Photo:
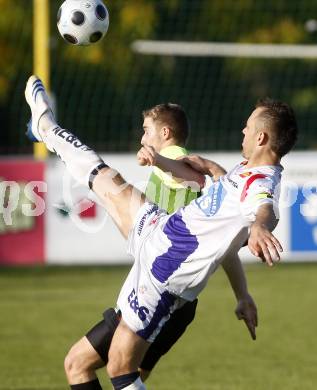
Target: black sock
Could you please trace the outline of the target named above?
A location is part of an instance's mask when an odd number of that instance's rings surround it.
[[[131,373],[115,377],[111,378],[111,381],[113,386],[115,390],[119,390],[123,389],[133,383],[139,376],[139,372],[135,372]]]
[[[70,389],[75,390],[102,390],[102,388],[99,382],[98,378],[97,378],[93,380],[92,381],[80,384],[70,385]]]

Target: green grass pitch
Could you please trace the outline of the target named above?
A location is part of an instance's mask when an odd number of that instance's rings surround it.
[[[271,269],[261,264],[246,266],[250,291],[256,300],[259,311],[259,324],[256,341],[252,341],[243,323],[234,317],[235,300],[222,270],[217,271],[200,297],[196,319],[183,338],[158,365],[148,382],[148,389],[165,390],[303,390],[317,389],[316,355],[317,351],[317,319],[316,300],[317,264],[280,264]],[[43,267],[26,269],[0,268],[0,390],[68,390],[63,370],[63,361],[68,348],[101,318],[102,311],[114,303],[121,284],[128,271],[127,267]],[[99,376],[104,389],[111,389],[105,371],[101,369]]]

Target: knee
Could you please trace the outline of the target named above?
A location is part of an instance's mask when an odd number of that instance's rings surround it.
[[[128,372],[134,371],[131,366],[130,361],[121,351],[112,349],[110,347],[110,350],[108,356],[108,362],[106,367],[108,375],[111,378],[125,374]]]
[[[121,361],[118,355],[120,354],[113,354],[110,349],[108,356],[108,362],[106,367],[109,377],[112,378],[120,375],[121,373],[122,362]]]
[[[85,359],[82,358],[80,352],[77,348],[73,347],[72,347],[67,354],[64,360],[64,370],[68,377],[72,377],[77,374],[87,370],[88,367],[86,366]]]

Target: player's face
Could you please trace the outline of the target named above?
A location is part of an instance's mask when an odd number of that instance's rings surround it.
[[[144,133],[141,140],[141,144],[143,145],[147,145],[152,146],[158,153],[162,148],[162,146],[165,140],[164,139],[162,135],[161,129],[157,126],[156,127],[155,123],[152,118],[148,117],[146,117],[143,123],[143,127]]]
[[[258,115],[262,112],[263,108],[256,108],[251,114],[246,123],[245,128],[241,131],[244,135],[243,141],[242,144],[242,154],[244,158],[249,159],[250,159],[252,153],[255,149],[257,144],[257,136],[258,132],[257,125],[257,119]]]

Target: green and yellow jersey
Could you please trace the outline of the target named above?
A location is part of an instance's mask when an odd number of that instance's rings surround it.
[[[165,210],[169,213],[171,213],[183,206],[188,204],[200,194],[189,186],[184,187],[181,183],[176,181],[171,175],[162,171],[161,169],[154,167],[149,179],[145,192],[147,199],[158,205],[161,208]],[[188,155],[188,151],[184,148],[176,145],[172,145],[165,148],[160,151],[160,154],[165,157],[172,159],[176,159],[184,155]]]

